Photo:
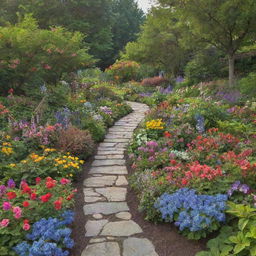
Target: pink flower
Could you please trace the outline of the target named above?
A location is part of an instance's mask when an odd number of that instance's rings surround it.
[[[50,65],[46,64],[44,65],[44,69],[49,70],[52,68]]]
[[[18,59],[14,59],[16,60],[12,60],[12,64],[13,63],[17,65],[20,64],[20,60]]]
[[[76,55],[78,54],[74,53],[70,55],[73,57],[78,56]]]
[[[9,224],[9,219],[3,219],[0,223],[0,227],[7,227]]]
[[[12,210],[14,214],[14,217],[17,219],[21,218],[22,212],[21,208],[17,206],[18,207],[13,207],[13,210]]]
[[[26,223],[23,225],[23,230],[28,231],[30,228],[30,224]]]
[[[69,184],[71,181],[65,178],[62,178],[60,181],[61,184],[64,185]]]
[[[3,207],[2,205],[3,209],[3,210],[7,211],[8,210],[11,208],[11,203],[9,202],[3,202]]]

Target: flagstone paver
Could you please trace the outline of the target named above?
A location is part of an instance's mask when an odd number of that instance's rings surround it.
[[[148,108],[145,104],[136,103],[132,102],[128,102],[134,110],[132,113],[117,121],[113,127],[111,127],[103,142],[99,144],[98,151],[92,166],[89,171],[89,176],[84,181],[84,197],[85,203],[83,207],[84,213],[88,219],[85,228],[85,236],[91,238],[88,244],[80,256],[158,256],[151,241],[143,237],[143,231],[139,225],[133,220],[126,201],[128,183],[127,178],[128,173],[124,158],[124,153],[127,147],[135,129],[143,119]]]

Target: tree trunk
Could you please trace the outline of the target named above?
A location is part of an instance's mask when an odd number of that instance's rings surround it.
[[[235,58],[234,54],[232,54],[228,56],[229,66],[229,85],[231,88],[234,84],[235,77],[234,74],[234,72]]]

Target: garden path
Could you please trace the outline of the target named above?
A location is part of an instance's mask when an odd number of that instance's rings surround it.
[[[126,178],[128,174],[124,157],[124,152],[132,136],[135,129],[142,120],[148,108],[145,104],[129,102],[134,111],[130,114],[117,121],[113,127],[109,129],[104,141],[99,145],[97,154],[93,163],[89,171],[89,176],[84,181],[84,196],[85,204],[83,208],[86,216],[88,220],[85,226],[86,231],[85,236],[90,238],[89,243],[83,251],[81,256],[158,256],[152,243],[147,239],[143,237],[143,231],[139,225],[133,220],[128,206],[126,200],[128,182]]]

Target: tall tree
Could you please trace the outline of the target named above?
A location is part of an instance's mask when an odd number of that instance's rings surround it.
[[[187,32],[191,34],[193,38],[214,46],[218,48],[228,56],[229,70],[229,83],[231,87],[234,83],[234,69],[235,55],[239,49],[240,49],[245,45],[250,44],[253,39],[255,39],[256,31],[256,21],[255,17],[256,11],[256,0],[177,0],[158,0],[161,5],[165,7],[168,7],[179,15],[183,22],[188,27]]]
[[[176,75],[180,70],[184,62],[186,54],[184,50],[181,46],[179,42],[182,35],[178,20],[177,19],[176,14],[169,9],[165,8],[154,8],[151,12],[147,17],[145,24],[142,26],[142,30],[138,38],[135,42],[128,43],[122,56],[123,59],[127,59],[134,60],[141,63],[150,65],[157,69],[163,69],[172,75]]]
[[[90,48],[90,54],[94,55],[99,61],[98,65],[103,68],[114,62],[114,60],[117,56],[119,51],[124,47],[127,42],[134,39],[143,20],[143,13],[138,7],[134,0],[35,0],[0,0],[0,24],[4,25],[5,20],[13,24],[19,21],[19,17],[23,16],[27,13],[32,13],[34,17],[38,20],[40,28],[47,28],[51,26],[64,26],[72,31],[79,31],[86,34],[85,41]]]

